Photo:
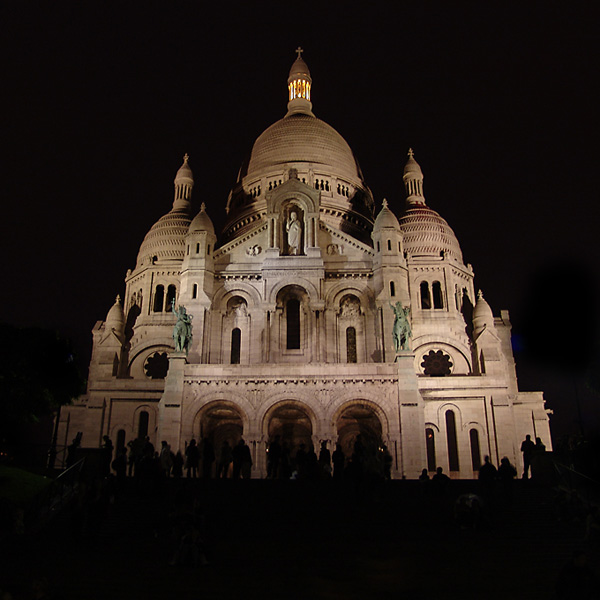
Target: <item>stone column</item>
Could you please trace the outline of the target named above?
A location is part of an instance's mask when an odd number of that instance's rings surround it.
[[[400,430],[400,454],[399,458],[401,475],[411,478],[417,478],[426,463],[424,415],[424,402],[418,389],[418,383],[414,368],[414,353],[410,351],[401,351],[396,354],[396,363],[398,371],[399,408]]]
[[[177,449],[181,447],[182,407],[183,401],[184,379],[184,370],[186,362],[186,353],[174,352],[169,355],[169,368],[167,376],[165,380],[165,388],[159,404],[158,443],[165,439],[172,449]]]

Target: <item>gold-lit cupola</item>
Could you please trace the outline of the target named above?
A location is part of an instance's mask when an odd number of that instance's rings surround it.
[[[288,112],[286,116],[297,114],[305,114],[313,116],[311,99],[311,91],[312,81],[308,67],[302,57],[303,48],[299,47],[296,49],[297,57],[290,70],[288,81]]]

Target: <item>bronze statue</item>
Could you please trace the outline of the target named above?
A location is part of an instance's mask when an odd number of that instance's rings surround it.
[[[172,305],[172,312],[177,317],[177,321],[174,327],[173,333],[173,337],[175,344],[175,352],[188,352],[192,339],[192,316],[187,313],[185,307],[180,305],[179,308],[179,312],[175,307],[175,301],[173,298]]]
[[[393,328],[393,335],[395,351],[408,350],[408,343],[409,339],[412,335],[411,327],[407,316],[410,314],[410,307],[403,308],[401,302],[397,301],[395,305],[390,304],[390,307],[394,310],[395,318]]]

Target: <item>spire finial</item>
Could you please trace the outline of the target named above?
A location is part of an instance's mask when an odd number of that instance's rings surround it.
[[[119,294],[116,296],[116,300],[115,302],[116,304],[120,304],[121,302],[121,296]]]
[[[185,164],[186,163],[187,163],[189,159],[189,157],[188,153],[185,153],[183,159]]]
[[[383,208],[387,208],[388,206],[388,202],[386,198],[384,198],[382,202]]]
[[[200,210],[201,212],[205,212],[206,210],[206,205],[203,201],[201,204]]]
[[[302,54],[304,50],[299,46],[295,51],[296,52],[298,56],[296,57],[299,59],[301,59],[301,54]]]
[[[412,148],[409,148],[408,153],[408,157],[410,158],[414,158],[414,153]]]

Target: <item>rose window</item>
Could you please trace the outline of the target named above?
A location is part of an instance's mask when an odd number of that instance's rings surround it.
[[[453,366],[449,355],[446,354],[440,350],[435,351],[431,350],[429,353],[423,356],[423,360],[421,366],[425,375],[436,376],[442,376],[451,374],[451,370]]]
[[[161,353],[157,352],[147,358],[144,367],[145,372],[148,377],[152,379],[164,379],[167,375],[169,364],[167,353]]]

